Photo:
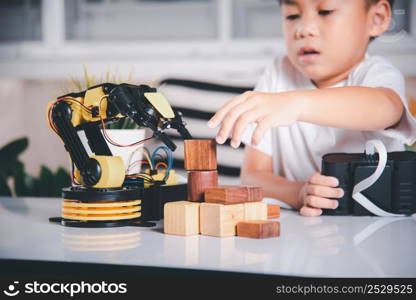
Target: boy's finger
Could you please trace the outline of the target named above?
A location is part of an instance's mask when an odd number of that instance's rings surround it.
[[[306,205],[300,209],[300,214],[304,216],[314,217],[319,216],[322,214],[322,210],[318,208],[313,208]]]
[[[344,194],[344,193],[343,189],[339,188],[335,188],[322,185],[309,184],[306,189],[307,194],[321,197],[330,198],[342,198]]]
[[[255,103],[249,102],[246,101],[235,106],[226,114],[224,118],[220,129],[217,135],[217,142],[220,144],[224,143],[231,134],[231,132],[238,118],[244,113],[251,109],[255,106]]]
[[[252,135],[252,144],[254,145],[258,145],[264,136],[268,129],[269,130],[273,125],[273,121],[269,118],[264,118],[263,120],[259,121]]]
[[[260,118],[262,113],[259,109],[252,109],[242,114],[238,119],[234,125],[232,133],[232,137],[231,146],[235,148],[236,148],[240,145],[242,136],[245,130],[249,124],[254,122]]]
[[[323,185],[331,187],[337,187],[339,184],[339,182],[337,178],[336,177],[328,176],[323,175],[319,173],[315,173],[310,177],[309,182],[309,183],[317,185]]]
[[[208,122],[208,127],[213,128],[217,127],[222,121],[225,116],[229,111],[231,109],[235,106],[245,101],[250,93],[251,92],[246,92],[244,93],[239,95],[233,98],[223,105],[217,112]]]
[[[316,196],[310,195],[309,195],[305,197],[305,203],[309,206],[314,208],[329,209],[336,209],[338,206],[338,201]]]

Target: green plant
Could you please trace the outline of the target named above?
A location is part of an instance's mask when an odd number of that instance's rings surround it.
[[[135,122],[128,118],[124,118],[116,121],[106,126],[108,127],[105,128],[110,129],[136,129],[140,128]]]
[[[56,197],[61,197],[61,192],[62,188],[71,184],[71,178],[67,170],[61,167],[54,173],[47,167],[42,165],[40,172],[38,177],[34,177],[26,173],[24,164],[19,160],[19,156],[28,146],[28,139],[24,137],[9,143],[0,150],[0,196],[12,196],[12,191],[8,184],[8,180],[12,177],[14,184],[14,189],[16,196]]]
[[[84,77],[83,82],[75,78],[71,78],[71,82],[74,87],[80,92],[93,86],[103,83],[112,83],[119,84],[123,82],[127,83],[131,83],[133,72],[133,68],[130,72],[126,80],[124,80],[122,76],[117,76],[117,70],[111,75],[110,71],[106,72],[105,76],[101,77],[101,80],[95,80],[95,76],[89,73],[87,68],[84,64],[83,68],[84,70]],[[115,121],[110,124],[107,124],[106,129],[136,129],[141,128],[135,122],[128,118],[124,118]],[[70,92],[66,89],[64,89],[66,94]]]
[[[24,169],[23,164],[18,160],[18,156],[27,148],[28,144],[28,138],[21,138],[12,142],[11,142],[0,149],[0,195],[5,196],[11,196],[12,192],[8,185],[9,178],[13,178],[17,173],[19,169]]]
[[[14,179],[15,191],[17,196],[24,196],[47,197],[61,197],[62,192],[62,188],[71,185],[71,179],[69,173],[63,168],[60,166],[54,174],[48,167],[42,165],[38,177],[33,177],[26,174],[23,170],[17,173]]]

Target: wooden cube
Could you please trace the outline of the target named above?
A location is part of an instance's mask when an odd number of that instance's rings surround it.
[[[173,202],[169,202],[164,205],[164,231],[166,234],[183,235],[195,235],[199,234],[199,203],[194,202],[182,201],[175,201]]]
[[[237,235],[243,237],[255,238],[259,239],[266,238],[276,237],[280,235],[280,223],[278,222],[259,220],[253,220],[251,221],[237,222]]]
[[[236,224],[240,221],[244,220],[245,209],[244,204],[225,205],[213,203],[208,203],[204,202],[200,204],[200,226],[201,234],[206,235],[221,237],[230,236],[234,236],[236,233]]]
[[[216,142],[214,139],[198,140],[184,140],[184,166],[187,171],[217,170]]]
[[[244,203],[245,209],[245,216],[244,220],[267,220],[267,204],[263,202],[246,202],[248,203]]]
[[[243,186],[220,186],[216,187],[208,188],[205,191],[205,202],[213,203],[226,204],[235,204],[249,202],[254,202],[261,201],[263,197],[263,190],[261,187]]]
[[[268,206],[267,204],[267,218],[270,219],[275,218],[279,218],[280,216],[280,206],[278,205],[273,205],[269,204]]]
[[[202,202],[204,199],[204,195],[205,189],[210,187],[214,187],[218,185],[218,174],[216,170],[212,170],[208,171],[188,171],[188,201],[193,201]]]

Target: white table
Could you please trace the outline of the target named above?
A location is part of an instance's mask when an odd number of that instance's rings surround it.
[[[236,237],[219,238],[199,235],[187,237],[162,234],[162,222],[157,222],[157,227],[148,228],[136,227],[102,228],[77,228],[65,227],[48,221],[49,217],[60,216],[61,199],[53,198],[12,198],[2,197],[0,201],[0,259],[91,263],[174,268],[282,275],[329,277],[416,277],[416,221],[415,217],[396,218],[323,216],[315,218],[303,217],[293,211],[283,210],[279,220],[281,224],[281,237],[259,240]]]

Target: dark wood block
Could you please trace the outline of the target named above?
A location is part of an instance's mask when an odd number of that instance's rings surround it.
[[[263,190],[261,187],[245,186],[217,186],[219,187],[207,188],[205,191],[205,202],[213,203],[226,204],[235,204],[247,202],[254,202],[261,201],[263,197]]]
[[[184,140],[184,165],[185,169],[189,171],[208,170],[217,170],[216,140],[213,139],[208,139],[204,140]]]
[[[248,202],[253,202],[262,201],[263,197],[263,188],[259,187],[247,187],[249,195],[249,199]]]
[[[218,186],[218,174],[216,170],[211,171],[188,171],[188,201],[201,202],[204,200],[204,193],[206,188]]]
[[[280,216],[280,206],[278,205],[274,205],[268,204],[267,207],[267,218],[270,219],[275,218],[279,218]]]
[[[237,223],[237,235],[243,237],[256,238],[258,239],[275,237],[280,236],[280,223],[271,221],[262,221],[246,221]]]

